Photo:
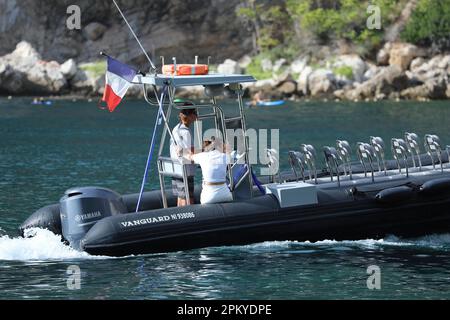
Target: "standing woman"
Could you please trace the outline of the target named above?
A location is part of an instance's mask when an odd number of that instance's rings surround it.
[[[177,206],[180,207],[186,206],[194,203],[194,180],[196,165],[191,163],[192,162],[186,163],[183,159],[182,155],[190,154],[194,154],[194,144],[191,132],[190,131],[190,127],[197,119],[197,111],[194,109],[184,109],[180,111],[179,116],[180,122],[174,128],[172,132],[175,142],[171,138],[170,149],[170,154],[171,158],[181,161],[186,168],[188,183],[188,190],[185,190],[185,187],[183,179],[176,178],[172,178],[172,186],[174,195],[178,197]],[[186,192],[189,192],[190,203],[187,202]]]
[[[195,154],[188,155],[187,159],[191,160],[200,165],[202,170],[203,179],[201,197],[201,204],[230,202],[234,200],[226,181],[228,163],[230,163],[230,151],[228,147],[224,147],[222,143],[217,140],[213,137],[209,139],[205,139],[203,143],[203,152]]]

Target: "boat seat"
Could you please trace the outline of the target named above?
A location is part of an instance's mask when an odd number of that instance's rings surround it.
[[[348,173],[350,180],[352,180],[352,176],[351,157],[351,147],[349,143],[347,141],[343,140],[337,140],[336,143],[338,157],[342,163],[343,164],[344,174],[347,175],[347,170],[348,168]]]
[[[440,163],[441,169],[443,172],[442,152],[440,138],[436,135],[426,134],[425,137],[425,141],[424,145],[426,150],[428,154],[431,158],[433,166],[433,169],[435,169],[435,161],[434,154],[436,154]]]
[[[333,147],[325,146],[323,149],[326,165],[329,171],[331,179],[331,181],[334,181],[334,174],[337,174],[336,175],[339,187],[340,185],[339,167],[338,160],[339,158],[337,150]]]
[[[374,176],[373,159],[375,156],[374,152],[374,148],[369,144],[368,143],[358,142],[357,145],[357,154],[361,164],[362,164],[364,170],[365,176],[366,178],[367,176],[367,163],[369,166],[371,171],[372,181],[373,182],[375,181]]]
[[[302,181],[304,182],[306,181],[305,176],[305,174],[306,160],[303,153],[296,151],[289,151],[289,162],[297,182],[299,181],[299,178],[298,171],[300,172]]]
[[[314,147],[312,145],[306,144],[302,144],[300,147],[300,151],[304,156],[306,165],[308,169],[309,175],[309,179],[313,181],[313,174],[314,176],[314,181],[316,185],[318,183],[317,178],[317,173],[316,164],[317,154]]]
[[[393,138],[391,141],[392,152],[393,156],[397,163],[398,168],[400,173],[402,172],[401,167],[400,160],[404,160],[406,172],[407,176],[409,176],[408,161],[408,148],[406,142],[402,139]]]
[[[413,164],[416,169],[417,167],[415,159],[417,155],[419,171],[420,170],[422,169],[422,165],[420,157],[420,150],[419,139],[418,135],[414,133],[410,133],[406,132],[405,135],[405,141],[407,145],[408,150],[411,155]]]
[[[382,138],[381,137],[377,137],[371,136],[370,139],[370,144],[373,148],[374,152],[374,156],[375,156],[377,160],[378,168],[379,172],[381,172],[383,166],[383,168],[386,176],[387,174],[387,168],[385,158],[385,144]]]

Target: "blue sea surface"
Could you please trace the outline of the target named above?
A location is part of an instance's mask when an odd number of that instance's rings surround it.
[[[268,242],[244,246],[207,248],[187,251],[120,258],[96,257],[75,251],[62,244],[59,237],[46,230],[36,230],[36,237],[24,239],[18,237],[17,228],[28,216],[41,207],[57,202],[66,189],[76,186],[104,186],[123,194],[138,192],[142,180],[156,109],[136,100],[125,100],[113,114],[97,109],[96,102],[64,100],[57,100],[50,106],[31,105],[31,98],[0,99],[0,299],[258,299],[450,299],[450,225],[448,234],[430,235],[416,239],[401,239],[393,235],[383,239],[363,239],[355,241],[335,241],[329,238],[316,243],[302,242]],[[340,102],[290,102],[278,107],[247,109],[246,114],[250,129],[280,129],[281,168],[288,171],[287,152],[305,142],[319,146],[335,144],[336,139],[346,139],[353,145],[360,141],[368,141],[369,136],[380,136],[387,142],[393,137],[402,137],[405,131],[416,132],[421,137],[428,132],[439,135],[444,144],[450,144],[450,109],[447,101],[426,103],[408,102],[348,103]],[[368,269],[372,265],[380,268],[380,290],[368,290]],[[81,289],[69,290],[69,272],[75,265],[81,272]],[[158,188],[158,179],[152,166],[146,190]],[[223,108],[232,107],[228,101]]]

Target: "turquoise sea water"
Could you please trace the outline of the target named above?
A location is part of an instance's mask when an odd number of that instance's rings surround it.
[[[385,239],[367,239],[337,242],[330,238],[318,243],[270,242],[245,246],[200,249],[182,252],[115,259],[91,256],[73,251],[60,243],[59,238],[47,231],[38,231],[36,238],[19,239],[15,229],[35,210],[45,205],[57,202],[65,190],[74,186],[98,185],[110,188],[122,193],[135,193],[139,190],[148,150],[148,144],[156,111],[140,101],[127,101],[113,114],[97,109],[95,102],[56,101],[52,106],[31,106],[31,99],[17,98],[12,100],[0,99],[0,299],[246,299],[446,299],[450,298],[450,234],[428,236],[417,239],[400,239],[393,235]],[[359,141],[367,141],[370,135],[379,135],[387,141],[392,137],[401,137],[405,131],[415,132],[422,136],[427,133],[438,134],[444,144],[450,144],[450,107],[448,102],[387,102],[369,103],[301,102],[278,107],[246,110],[250,128],[280,128],[280,144],[283,169],[287,169],[286,152],[306,142],[317,146],[334,145],[336,139],[345,139],[354,144]],[[368,290],[367,285],[367,268],[373,264],[381,269],[381,290]],[[69,290],[67,268],[74,265],[81,269],[81,290]],[[157,188],[157,180],[152,170],[148,189]]]

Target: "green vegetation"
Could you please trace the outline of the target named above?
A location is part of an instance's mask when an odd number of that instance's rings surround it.
[[[94,76],[98,77],[99,76],[104,75],[107,69],[107,64],[106,60],[100,60],[90,63],[86,63],[78,65],[80,69],[93,75]]]
[[[416,9],[413,13],[411,18],[402,34],[402,38],[406,41],[418,44],[426,45],[437,44],[443,40],[447,42],[447,47],[450,40],[450,0],[420,0]]]
[[[217,73],[218,71],[218,65],[216,64],[210,64],[209,67],[209,72],[212,73]]]
[[[292,23],[290,14],[286,11],[286,7],[282,2],[274,4],[269,1],[255,0],[247,0],[244,7],[239,8],[237,11],[238,16],[247,19],[252,24],[256,38],[257,52],[269,52],[290,40],[292,40],[293,34],[292,30],[289,27]]]
[[[246,72],[253,75],[257,80],[262,80],[272,78],[272,72],[268,72],[263,70],[261,63],[261,62],[264,58],[264,56],[263,55],[259,55],[252,59],[252,60],[251,64],[247,67]]]
[[[253,31],[254,41],[254,59],[247,71],[255,74],[258,79],[269,78],[271,74],[262,70],[261,61],[266,58],[273,62],[281,58],[292,61],[300,55],[311,54],[310,65],[317,68],[323,67],[323,59],[329,57],[329,52],[339,45],[348,45],[349,49],[363,57],[369,57],[373,58],[382,45],[387,29],[395,23],[404,23],[400,15],[407,4],[411,5],[410,0],[260,0],[244,0],[237,14],[246,21]],[[439,48],[445,47],[450,49],[450,0],[417,0],[418,4],[406,24],[401,36],[404,41],[420,45],[435,45]],[[368,22],[372,22],[379,8],[381,29],[371,29],[367,27]],[[340,67],[333,71],[338,74],[349,78],[353,75],[349,67]],[[330,46],[330,50],[322,45]]]
[[[399,15],[405,4],[406,0],[317,0],[281,0],[277,1],[257,0],[247,0],[242,8],[238,9],[237,14],[250,22],[253,28],[257,46],[255,49],[257,53],[262,53],[274,60],[281,57],[289,59],[296,56],[298,52],[311,50],[309,43],[328,44],[338,40],[345,40],[365,49],[360,53],[367,53],[381,45],[385,30],[383,28],[390,25]],[[381,16],[381,29],[368,30],[367,25],[367,20],[374,13],[367,10],[370,5],[379,7]]]
[[[300,27],[310,32],[320,40],[327,41],[334,39],[343,39],[348,40],[357,44],[370,45],[378,45],[384,31],[382,26],[387,26],[398,16],[405,1],[385,0],[374,0],[368,1],[354,0],[326,1],[308,0],[304,1],[288,0],[286,2],[287,11],[290,12],[294,20],[299,22]],[[380,7],[382,21],[380,30],[374,29],[370,31],[367,27],[367,20],[372,13],[368,11],[369,5]]]
[[[351,67],[347,66],[343,66],[333,69],[333,73],[337,75],[340,75],[348,79],[352,79],[353,77],[353,71]]]

